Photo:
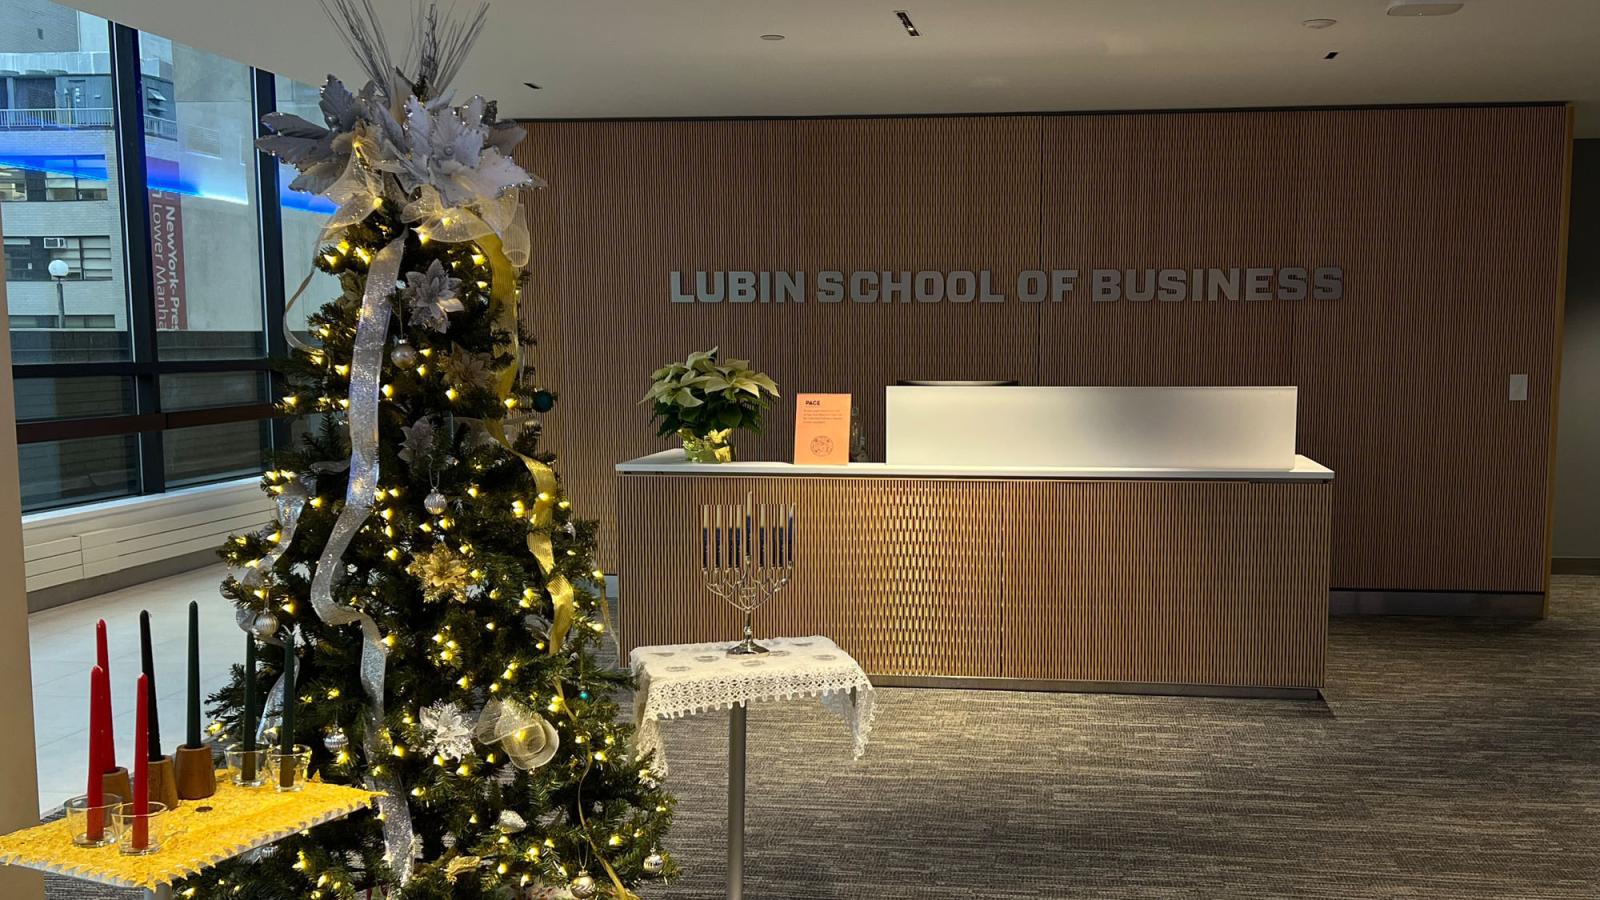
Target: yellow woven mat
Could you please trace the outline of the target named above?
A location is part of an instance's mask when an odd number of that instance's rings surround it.
[[[207,800],[185,801],[172,813],[163,848],[148,856],[123,856],[116,845],[100,848],[84,848],[73,845],[65,819],[0,836],[0,862],[118,886],[152,890],[260,846],[368,807],[377,793],[351,787],[309,781],[302,792],[279,793],[269,784],[259,788],[239,788],[228,782],[226,773],[218,772],[218,792]]]

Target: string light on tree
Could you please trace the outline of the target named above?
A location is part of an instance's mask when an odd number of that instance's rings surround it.
[[[477,97],[455,106],[442,99],[482,19],[451,23],[447,14],[425,7],[412,59],[387,60],[375,32],[363,0],[329,0],[337,20],[374,82],[354,93],[331,78],[322,91],[322,123],[273,113],[262,147],[300,170],[292,187],[330,197],[338,208],[312,262],[338,284],[293,339],[282,410],[325,413],[301,443],[273,460],[262,480],[279,512],[270,529],[228,542],[222,553],[236,572],[223,586],[245,626],[267,642],[298,633],[300,684],[286,738],[313,748],[312,775],[330,781],[379,786],[380,810],[285,838],[275,852],[229,862],[187,884],[199,896],[298,897],[487,900],[537,889],[630,900],[635,884],[674,874],[671,858],[651,849],[665,845],[673,803],[626,747],[632,730],[618,719],[619,676],[594,659],[604,636],[592,524],[579,519],[539,442],[538,417],[555,410],[555,396],[539,386],[517,310],[527,252],[517,190],[537,183],[508,156],[522,135]],[[213,698],[213,713],[226,732],[239,730],[244,687],[237,679]],[[258,686],[265,699],[278,673],[262,665]]]

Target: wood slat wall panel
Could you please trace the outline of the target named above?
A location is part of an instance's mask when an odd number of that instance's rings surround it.
[[[956,480],[785,478],[693,478],[629,476],[622,479],[619,596],[623,648],[737,638],[742,615],[704,590],[700,567],[699,510],[701,503],[742,504],[750,491],[760,503],[796,503],[802,517],[796,532],[794,581],[754,615],[757,634],[828,635],[873,674],[999,677],[998,649],[1002,644],[1005,567],[1000,483]]]
[[[1005,677],[1119,682],[1320,688],[1324,677],[1328,594],[1329,485],[1231,482],[1038,482],[1007,483],[1008,552]]]
[[[620,481],[622,647],[736,639],[741,616],[702,588],[699,541],[700,503],[741,504],[749,491],[758,502],[798,504],[795,581],[754,617],[758,635],[825,633],[875,674],[1295,688],[1322,687],[1327,629],[1330,485],[1229,482],[1095,482],[908,479],[700,477],[629,475]]]
[[[550,421],[550,441],[580,510],[602,518],[602,565],[616,568],[614,463],[669,445],[654,439],[637,402],[655,365],[716,343],[770,371],[787,391],[852,391],[864,409],[874,454],[882,454],[882,387],[900,377],[1009,377],[1040,384],[1295,384],[1301,387],[1300,450],[1335,469],[1332,583],[1339,588],[1498,591],[1542,591],[1548,551],[1548,494],[1568,112],[1560,106],[902,119],[535,123],[518,157],[552,183],[528,201],[536,251],[524,314],[542,337],[537,357],[563,399]],[[1006,284],[1023,268],[1294,265],[1343,265],[1347,297],[1334,303],[1089,303],[1086,294],[1063,304],[749,307],[672,306],[666,299],[671,269],[990,269]],[[740,442],[747,458],[788,458],[793,416],[787,402],[774,410],[768,435]],[[1529,401],[1506,402],[1507,376],[1530,375]]]

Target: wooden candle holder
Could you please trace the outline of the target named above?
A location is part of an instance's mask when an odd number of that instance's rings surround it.
[[[174,754],[176,788],[178,796],[185,800],[207,799],[216,793],[215,767],[211,747],[205,746],[195,748],[179,745]]]
[[[173,757],[166,756],[149,762],[149,800],[164,804],[168,810],[176,809],[180,799]]]
[[[123,802],[131,802],[132,798],[131,781],[127,768],[118,767],[103,774],[102,779],[102,787],[105,794],[114,795],[121,798]]]

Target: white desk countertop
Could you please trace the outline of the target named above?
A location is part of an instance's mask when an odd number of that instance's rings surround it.
[[[942,465],[893,465],[875,462],[840,465],[802,465],[773,461],[742,461],[719,464],[691,463],[686,460],[682,449],[672,449],[617,464],[618,474],[632,474],[729,477],[757,476],[909,477],[1079,479],[1307,481],[1332,481],[1334,474],[1332,470],[1302,455],[1296,455],[1294,468],[1286,469],[1022,467]]]

